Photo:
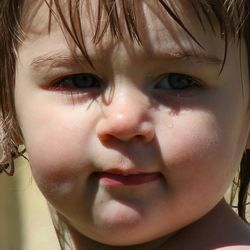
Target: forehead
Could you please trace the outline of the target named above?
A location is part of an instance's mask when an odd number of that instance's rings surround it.
[[[188,1],[168,1],[154,0],[126,1],[112,0],[114,1],[106,0],[85,0],[87,1],[79,0],[39,0],[35,1],[29,0],[24,0],[23,17],[26,29],[32,26],[30,22],[38,24],[36,21],[43,20],[51,14],[51,12],[54,17],[54,13],[61,20],[60,13],[67,19],[71,18],[75,21],[77,21],[77,10],[79,10],[80,18],[85,24],[87,23],[96,26],[97,22],[104,23],[109,18],[114,18],[113,22],[118,22],[124,28],[126,22],[136,17],[135,23],[142,28],[141,26],[147,24],[148,18],[155,20],[160,20],[163,24],[169,15],[164,8],[164,6],[168,6],[174,11],[178,11],[178,15],[183,18],[187,15],[190,17],[184,22],[189,22],[190,18],[193,15],[191,5]],[[39,24],[43,27],[44,22]],[[132,18],[129,20],[124,20],[127,18]],[[168,20],[168,24],[170,24],[170,20]],[[115,19],[114,14],[116,14]]]
[[[129,1],[114,1],[88,0],[84,1],[68,0],[37,0],[39,1],[26,0],[24,5],[23,18],[24,30],[31,35],[40,35],[48,33],[49,29],[57,29],[59,25],[63,28],[64,22],[68,23],[70,29],[74,28],[83,32],[85,38],[91,37],[91,40],[99,27],[100,29],[100,34],[103,30],[106,36],[111,35],[111,26],[115,26],[113,30],[121,28],[121,33],[125,38],[129,35],[131,25],[135,25],[135,29],[139,31],[140,37],[145,38],[151,35],[153,31],[157,31],[157,37],[161,36],[166,31],[174,37],[177,31],[184,31],[177,23],[180,22],[193,34],[201,32],[206,20],[201,24],[200,20],[201,16],[197,16],[197,12],[192,6],[189,1],[161,1],[151,0]],[[179,20],[176,21],[164,7],[167,6]],[[205,32],[210,36],[211,30],[208,26]],[[107,22],[112,23],[106,27]],[[183,32],[183,36],[188,34]],[[62,20],[62,15],[65,20]]]
[[[171,48],[174,54],[174,47],[195,51],[205,49],[210,52],[212,50],[215,52],[214,48],[218,48],[217,54],[222,54],[217,44],[221,34],[213,33],[211,27],[206,19],[196,13],[198,11],[193,8],[189,1],[162,1],[152,0],[130,1],[108,1],[92,0],[80,1],[70,0],[66,1],[62,0],[47,1],[43,0],[36,1],[26,0],[23,13],[23,25],[27,40],[33,41],[57,32],[63,32],[66,39],[71,42],[75,39],[90,47],[94,44],[96,49],[97,47],[105,48],[113,45],[118,40],[123,40],[128,44],[132,41],[131,37],[136,37],[136,31],[144,48],[149,52],[163,48]],[[181,27],[181,22],[188,32]],[[166,5],[170,10],[170,12],[165,9]],[[173,18],[172,14],[176,15],[177,19]],[[215,21],[214,28],[217,26]],[[209,38],[209,43],[206,42]]]

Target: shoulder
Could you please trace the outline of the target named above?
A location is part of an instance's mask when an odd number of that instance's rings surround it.
[[[238,245],[223,247],[213,249],[215,250],[250,250],[250,244],[248,245]]]
[[[203,238],[197,242],[192,242],[197,245],[198,245],[196,249],[223,250],[250,250],[250,226],[241,219],[225,202],[223,202],[217,206],[217,207],[206,216],[201,219],[202,223],[199,223],[196,230]]]

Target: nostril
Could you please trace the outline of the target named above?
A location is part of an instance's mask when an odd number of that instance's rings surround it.
[[[148,140],[148,137],[143,135],[136,135],[134,138],[135,141],[138,142],[146,143],[147,142],[151,140]]]
[[[112,140],[128,141],[133,140],[145,143],[150,141],[154,138],[155,130],[154,132],[154,127],[152,123],[148,121],[140,122],[138,124],[128,123],[130,122],[124,123],[110,122],[110,120],[106,119],[102,120],[102,122],[101,120],[97,126],[96,133],[98,137],[101,142],[108,142]]]
[[[148,121],[149,122],[145,122],[141,124],[140,133],[137,134],[138,139],[139,139],[145,143],[149,142],[153,140],[155,135],[155,130],[154,126],[152,122]]]
[[[139,141],[144,141],[145,139],[146,138],[142,135],[138,135],[134,138],[137,139]]]
[[[105,133],[106,134],[102,133],[97,135],[99,136],[98,137],[101,142],[104,143],[108,142],[112,140],[112,137],[114,140],[114,137],[112,135]]]

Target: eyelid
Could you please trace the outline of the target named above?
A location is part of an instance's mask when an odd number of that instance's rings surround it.
[[[59,86],[62,81],[75,77],[84,75],[85,76],[89,76],[95,78],[100,84],[101,85],[102,85],[104,81],[98,76],[96,74],[90,73],[78,73],[76,74],[70,74],[60,77],[56,78],[55,80],[51,81],[50,86],[52,88],[58,88],[56,87],[60,88]],[[65,89],[67,88],[66,86]],[[63,89],[63,86],[62,87]]]
[[[92,73],[71,73],[73,74],[68,74],[64,76],[60,77],[59,77],[52,82],[56,83],[63,80],[63,79],[67,79],[67,78],[79,76],[83,75],[87,76],[91,76],[97,79],[101,82],[102,81],[101,78],[96,75]]]
[[[209,88],[205,85],[204,85],[202,80],[200,80],[196,77],[194,77],[188,74],[180,73],[174,73],[170,73],[160,74],[155,80],[153,85],[156,92],[155,91],[157,97],[159,98],[163,98],[164,101],[166,97],[167,96],[175,98],[190,98],[199,95]],[[191,81],[195,81],[192,83],[189,86],[187,82],[187,87],[183,87],[182,89],[181,85],[178,89],[178,85],[175,89],[174,85],[172,86],[168,81],[167,83],[162,85],[161,82],[165,78],[169,76],[170,75],[178,75],[191,78]]]
[[[204,82],[200,79],[189,74],[181,73],[172,72],[170,73],[165,73],[161,74],[154,80],[154,84],[156,84],[160,81],[164,79],[166,77],[173,75],[179,75],[184,77],[188,77],[192,78],[197,86],[203,86],[204,84]]]

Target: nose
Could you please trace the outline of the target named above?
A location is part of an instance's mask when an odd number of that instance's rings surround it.
[[[116,139],[124,142],[132,140],[137,140],[144,143],[148,143],[154,138],[155,132],[152,120],[150,119],[149,112],[149,108],[148,101],[146,101],[146,96],[142,97],[142,93],[138,94],[124,93],[126,94],[118,95],[114,94],[112,100],[109,104],[104,107],[103,112],[103,117],[99,121],[96,128],[96,132],[98,137],[101,141],[107,141]]]

